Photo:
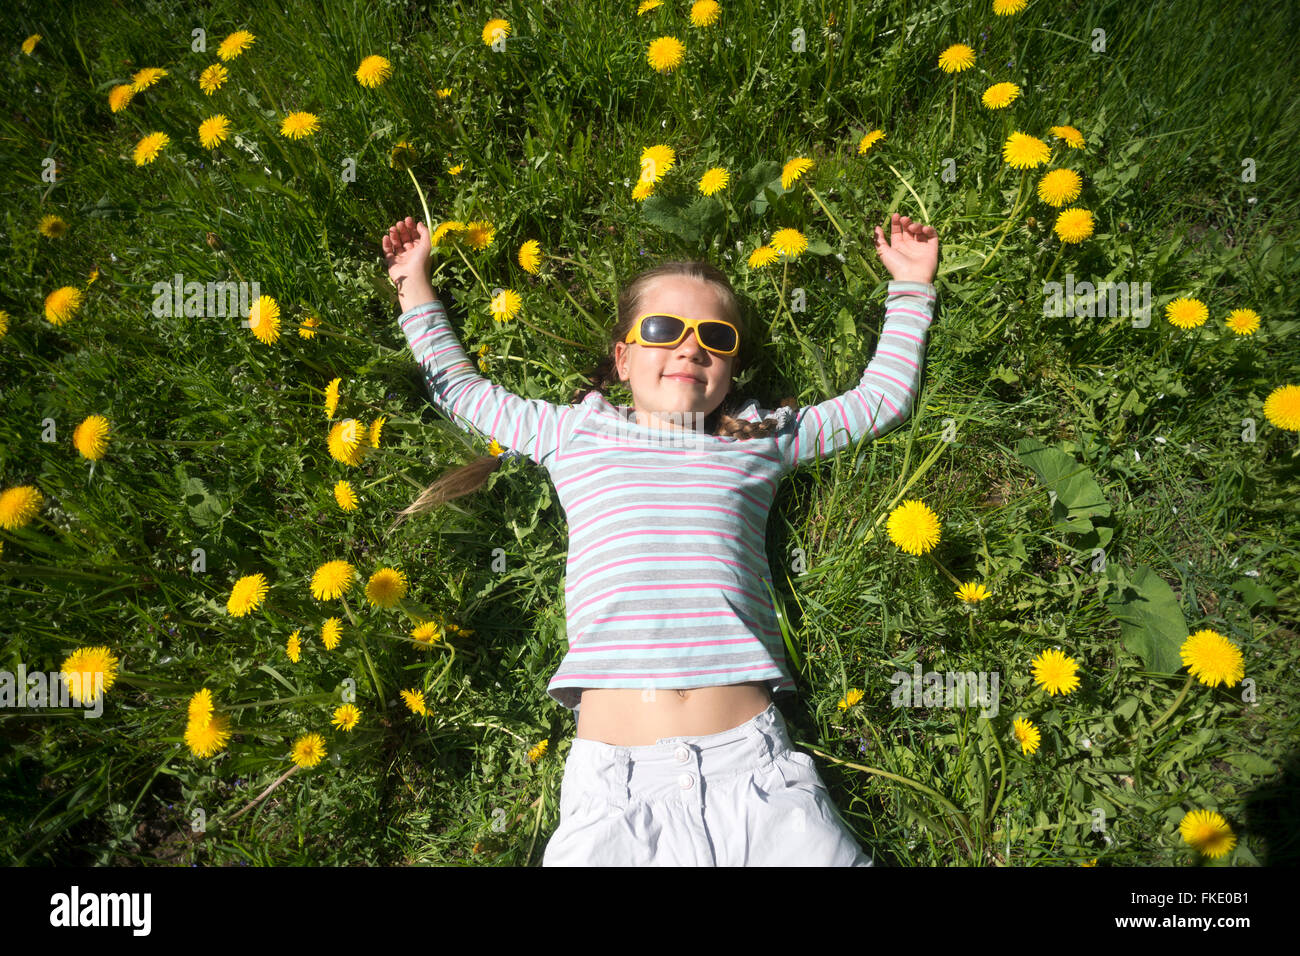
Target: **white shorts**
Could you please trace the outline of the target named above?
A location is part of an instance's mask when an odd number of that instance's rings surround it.
[[[872,866],[839,816],[810,756],[792,749],[784,720],[773,702],[763,712],[736,728],[710,735],[662,738],[652,745],[625,747],[579,738],[573,739],[561,787],[560,822],[545,849],[542,866]]]

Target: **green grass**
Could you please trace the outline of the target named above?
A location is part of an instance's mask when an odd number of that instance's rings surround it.
[[[388,164],[389,149],[408,139],[432,219],[490,220],[497,238],[485,251],[438,255],[435,283],[469,352],[487,345],[487,375],[517,394],[562,402],[603,353],[618,291],[637,272],[665,258],[707,258],[727,271],[758,331],[783,318],[741,391],[771,406],[784,394],[810,405],[854,386],[876,346],[887,275],[869,245],[894,210],[934,225],[943,243],[923,390],[910,419],[893,433],[787,477],[768,526],[778,603],[798,655],[799,697],[782,709],[862,843],[880,863],[906,865],[1199,865],[1176,826],[1188,809],[1217,809],[1240,837],[1224,864],[1296,862],[1296,749],[1297,436],[1265,420],[1263,399],[1295,378],[1296,226],[1295,11],[1209,3],[1034,2],[1014,17],[994,17],[990,3],[724,3],[720,25],[694,29],[680,0],[638,18],[635,3],[437,5],[435,18],[404,3],[147,5],[145,15],[19,0],[8,21],[0,159],[6,182],[0,352],[0,489],[35,484],[46,502],[37,521],[0,534],[0,669],[54,670],[75,647],[108,644],[123,662],[98,721],[74,711],[0,710],[0,839],[6,864],[537,864],[558,819],[558,792],[574,719],[544,692],[565,651],[561,580],[567,529],[545,474],[515,461],[484,490],[387,532],[392,516],[443,470],[483,450],[432,408],[401,332],[378,241],[393,220],[423,213],[409,174]],[[152,287],[180,272],[187,281],[255,280],[282,308],[281,339],[268,347],[232,318],[155,317]],[[1057,213],[1031,193],[1042,172],[1007,169],[1000,146],[1014,129],[1055,144],[1051,165],[1078,170],[1096,234],[1063,250],[1050,229]],[[1041,314],[1047,274],[1152,284],[1152,323]],[[1000,710],[891,707],[891,673],[923,669],[1000,673]],[[307,585],[323,561],[405,570],[409,612],[314,600]],[[1254,693],[1199,685],[1156,727],[1184,685],[1176,645],[1206,627],[1239,644]],[[353,469],[327,454],[324,387],[343,377],[338,418],[386,419],[379,448]],[[206,685],[238,731],[220,756],[198,760],[182,743],[188,697]],[[906,498],[924,500],[944,522],[934,561],[901,553],[883,529],[889,510]],[[1056,645],[1080,662],[1080,690],[1051,698],[1032,684],[1031,659]],[[813,246],[781,272],[747,268],[747,254],[781,227],[803,230]],[[311,730],[325,735],[330,760],[292,775],[253,809],[231,820],[289,768],[289,743]],[[221,39],[238,28],[257,35],[210,98],[196,84]],[[671,144],[678,161],[645,205],[630,199],[644,147]],[[70,438],[89,414],[110,419],[114,437],[93,472]],[[243,618],[225,612],[234,581],[260,571],[272,584],[264,607]],[[409,642],[412,618],[429,615],[473,632],[427,652]],[[667,33],[685,42],[684,65],[660,76],[644,62],[647,43]],[[690,203],[699,175],[716,164],[732,171],[730,204]],[[44,318],[44,297],[67,284],[86,290],[81,312],[57,328]],[[1206,302],[1210,321],[1188,333],[1165,321],[1164,305],[1184,295]],[[171,74],[112,114],[108,91],[151,65]],[[492,322],[485,305],[497,285],[521,292],[528,324]],[[222,111],[248,146],[201,147],[197,123]],[[939,52],[957,41],[976,47],[976,67],[953,76],[936,69]],[[368,91],[351,74],[370,53],[392,60],[393,78]],[[318,113],[321,131],[296,142],[275,132],[290,110]],[[940,567],[993,593],[968,615]],[[521,271],[514,253],[529,238],[551,256],[540,280]],[[1007,110],[984,110],[979,93],[1005,79],[1023,88]],[[1020,715],[1042,729],[1041,749],[1022,757],[1009,732]],[[350,685],[363,719],[348,735],[328,723]],[[817,163],[790,191],[767,182],[794,155]],[[151,165],[131,161],[136,142],[157,130],[172,140]],[[425,688],[432,714],[421,719],[393,700],[406,687]],[[1257,310],[1262,328],[1238,337],[1223,322],[1237,307]],[[489,17],[512,24],[504,53],[481,42]],[[344,641],[327,653],[318,637],[326,616],[344,618]],[[359,491],[361,510],[341,512],[331,490],[344,477]],[[1066,149],[1047,132],[1062,123],[1079,129],[1087,148]],[[36,231],[49,213],[70,224],[58,240]],[[295,334],[308,310],[322,320],[313,340]],[[283,650],[294,628],[305,638],[298,665]],[[857,140],[878,127],[887,137],[860,157]],[[806,289],[807,311],[786,313],[794,288]],[[836,705],[851,688],[865,695],[844,713]],[[1156,608],[1130,630],[1118,618]]]

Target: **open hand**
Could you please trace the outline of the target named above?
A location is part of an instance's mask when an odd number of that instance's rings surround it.
[[[395,283],[400,276],[423,275],[431,252],[431,239],[426,225],[422,222],[416,224],[409,215],[405,220],[399,220],[383,237],[381,243],[390,277]]]
[[[939,243],[936,231],[931,227],[912,221],[907,217],[894,213],[891,219],[891,241],[887,241],[884,233],[879,227],[875,227],[875,248],[882,262],[895,280],[931,283],[936,273]]]

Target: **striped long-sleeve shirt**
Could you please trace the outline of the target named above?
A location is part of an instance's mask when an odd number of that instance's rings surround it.
[[[460,427],[475,430],[548,469],[569,524],[565,590],[568,651],[547,689],[551,698],[576,710],[584,687],[684,689],[763,680],[776,693],[794,691],[772,598],[772,580],[765,550],[765,523],[781,477],[793,468],[889,431],[908,417],[920,383],[926,332],[932,319],[935,290],[931,283],[889,282],[885,320],[876,351],[857,386],[822,403],[799,408],[785,428],[770,437],[744,440],[706,435],[691,429],[652,429],[637,424],[633,408],[612,405],[594,389],[575,405],[522,399],[479,374],[459,342],[439,300],[415,306],[402,314],[398,321],[421,368],[434,403]],[[755,423],[772,414],[751,398],[735,416]]]

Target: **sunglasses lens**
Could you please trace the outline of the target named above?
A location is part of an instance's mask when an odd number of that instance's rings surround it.
[[[713,350],[724,352],[731,352],[736,346],[737,338],[734,330],[729,326],[716,322],[704,322],[699,327],[702,345]]]
[[[652,315],[642,319],[641,334],[645,340],[652,343],[669,343],[679,338],[682,334],[684,326],[680,320],[667,315]]]

